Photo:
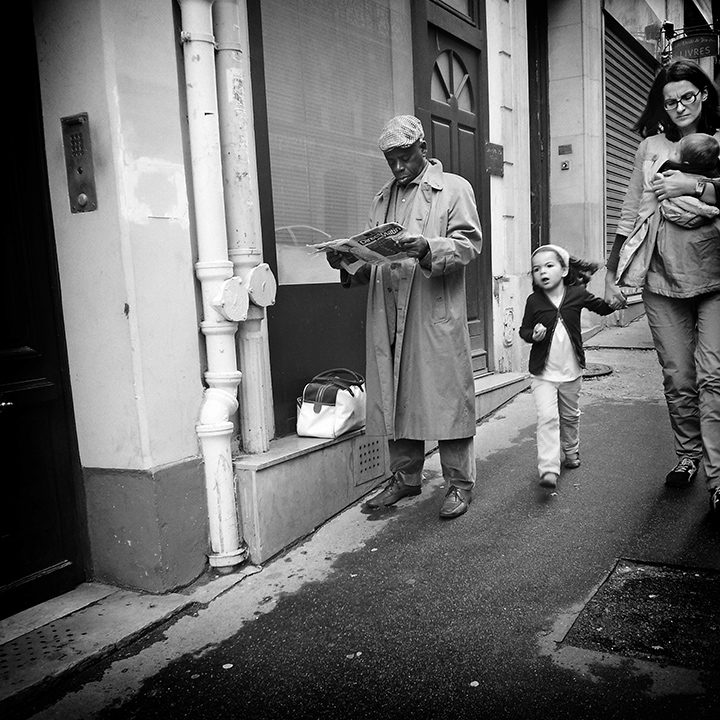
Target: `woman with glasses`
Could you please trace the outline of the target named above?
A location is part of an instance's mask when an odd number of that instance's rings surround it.
[[[717,87],[696,63],[680,58],[658,71],[644,109],[634,128],[643,138],[637,151],[613,248],[607,262],[605,300],[616,308],[626,304],[618,285],[642,286],[644,306],[664,378],[664,388],[678,462],[665,478],[666,486],[686,487],[693,481],[703,460],[713,516],[720,519],[720,219],[691,229],[664,220],[658,208],[659,201],[690,195],[715,206],[720,198],[720,181],[671,170],[658,173],[657,168],[670,158],[678,140],[695,132],[720,137],[720,114]]]

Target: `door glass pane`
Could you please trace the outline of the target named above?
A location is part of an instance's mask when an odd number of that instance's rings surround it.
[[[312,254],[305,245],[329,238],[347,237],[365,229],[372,197],[391,176],[376,142],[384,122],[397,113],[413,113],[410,0],[262,0],[262,15],[270,152],[279,284],[337,283],[337,272],[328,267],[323,254]]]
[[[472,19],[472,0],[436,0],[437,4],[444,5],[451,8],[470,19]]]

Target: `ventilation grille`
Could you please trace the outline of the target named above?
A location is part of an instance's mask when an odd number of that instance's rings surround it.
[[[385,470],[384,463],[383,445],[381,439],[363,439],[358,441],[355,448],[356,480],[355,484],[360,485],[371,481],[383,475]]]

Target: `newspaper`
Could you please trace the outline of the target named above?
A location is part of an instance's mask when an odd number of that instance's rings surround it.
[[[323,251],[328,252],[333,250],[345,254],[341,262],[344,269],[353,274],[366,263],[379,264],[400,260],[408,257],[407,253],[401,249],[395,238],[404,232],[404,227],[394,222],[390,222],[375,227],[346,239],[339,239],[326,241],[308,246],[319,252]]]

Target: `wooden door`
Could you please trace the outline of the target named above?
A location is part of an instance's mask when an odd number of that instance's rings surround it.
[[[482,14],[478,2],[455,3],[452,11],[443,4],[426,0],[423,23],[415,22],[417,33],[424,29],[423,44],[415,42],[417,71],[416,90],[417,114],[425,125],[430,155],[440,160],[444,169],[467,178],[475,190],[483,231],[483,249],[479,260],[466,268],[466,289],[468,320],[474,371],[477,376],[487,373],[489,366],[488,349],[490,345],[491,289],[492,285],[489,218],[489,185],[485,168],[486,122],[486,103],[483,97],[484,81],[484,35],[479,25]]]
[[[0,441],[2,469],[0,473],[0,606],[4,617],[70,589],[85,579],[82,500],[78,453],[71,408],[55,251],[48,193],[34,36],[30,5],[22,4],[21,42],[17,45],[25,72],[8,72],[6,94],[24,105],[13,119],[10,141],[5,143],[5,161],[11,178],[4,212],[0,292]]]

